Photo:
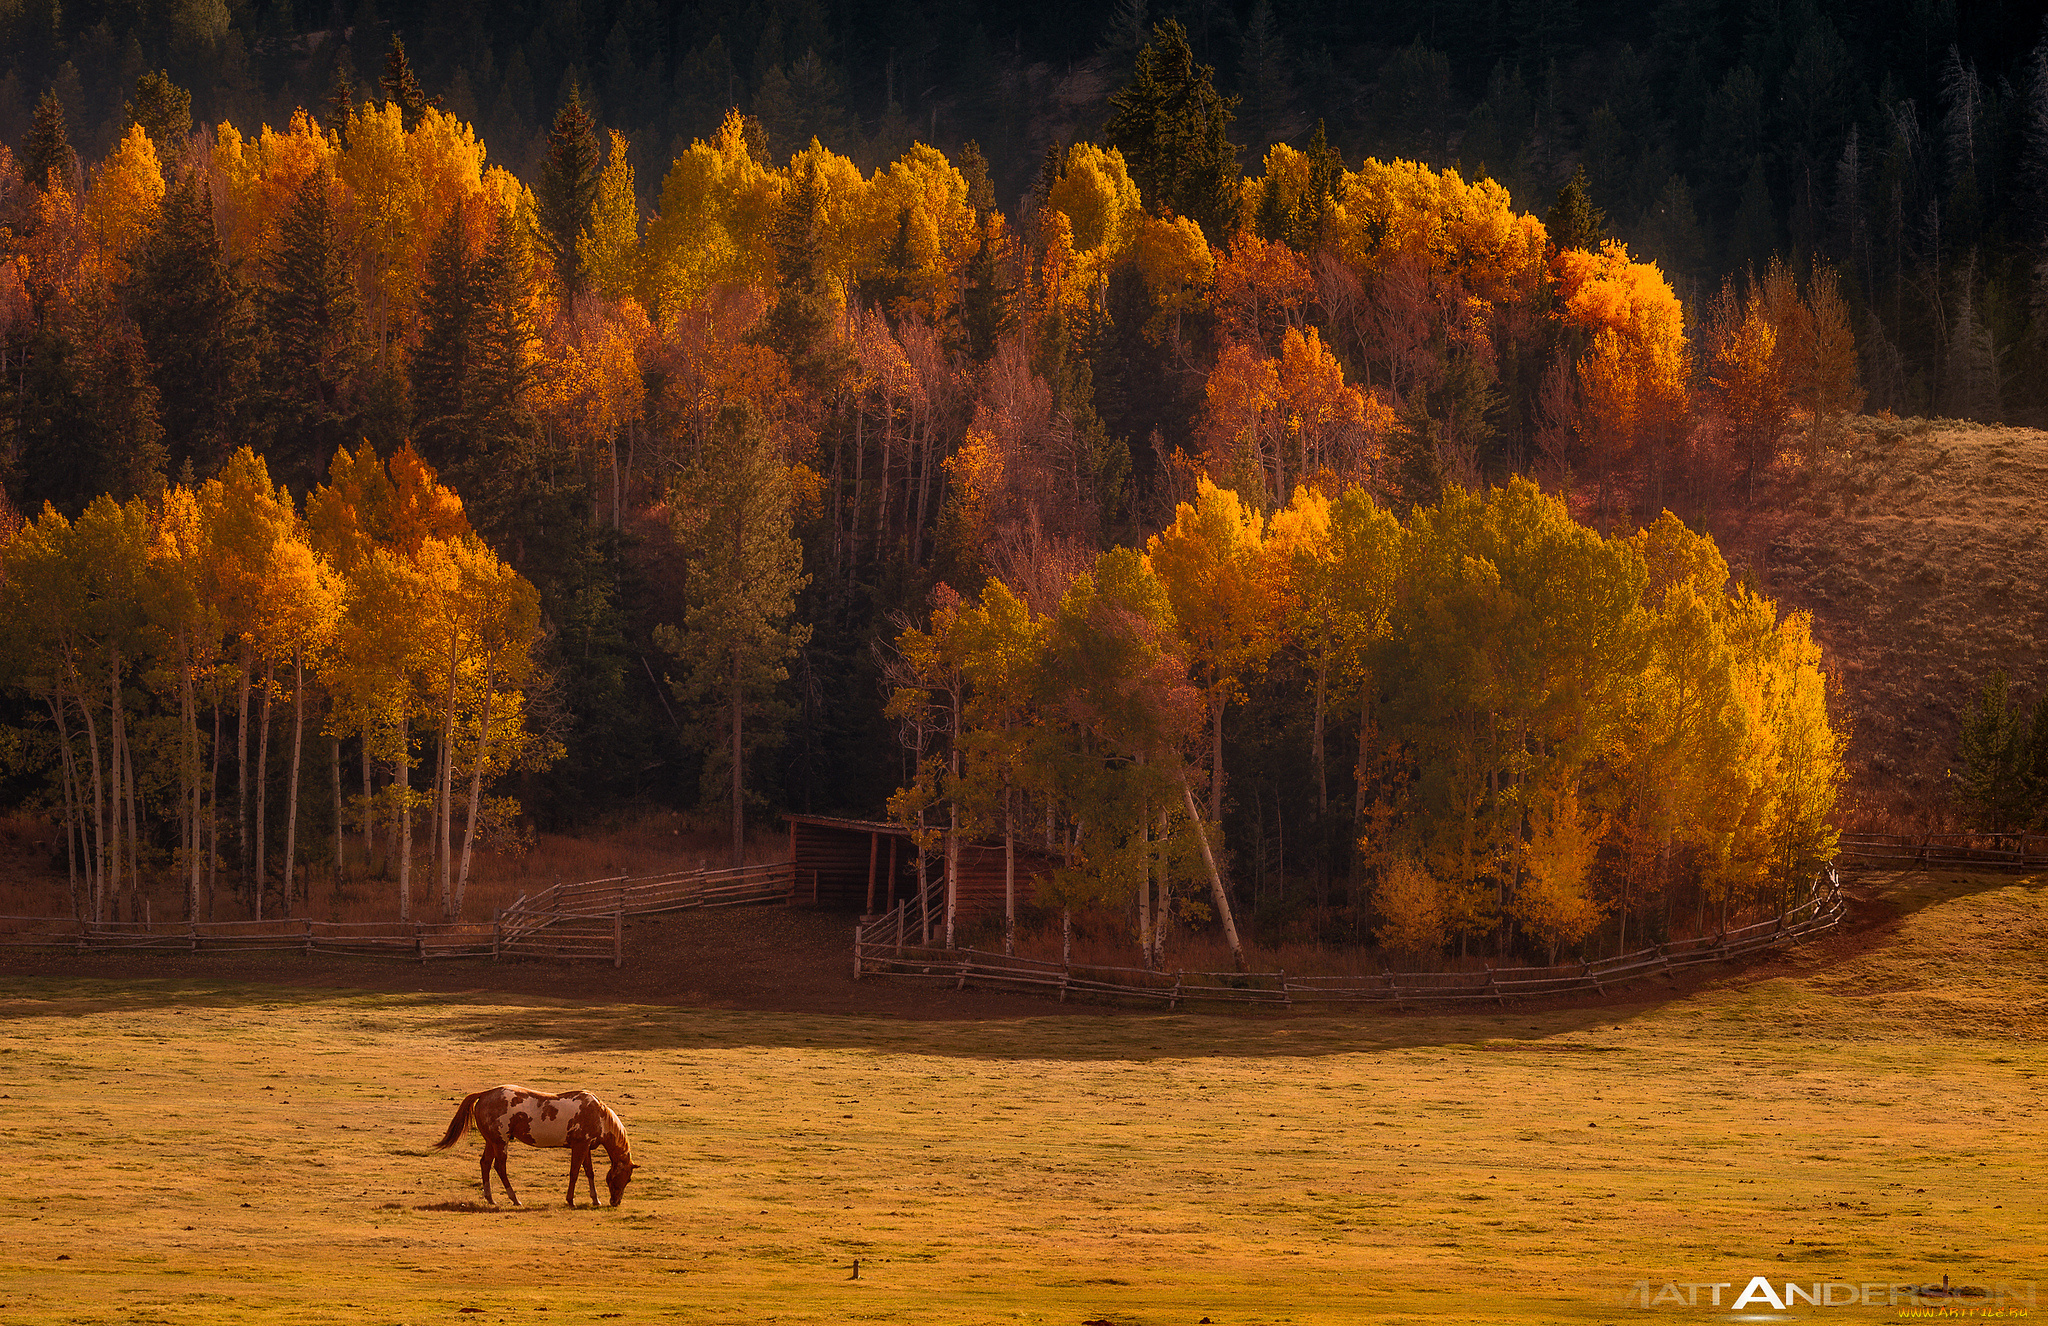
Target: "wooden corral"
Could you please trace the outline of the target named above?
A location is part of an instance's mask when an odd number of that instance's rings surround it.
[[[879,916],[907,898],[915,908],[919,894],[917,851],[909,830],[896,823],[789,814],[790,858],[800,880],[816,879],[817,906]],[[957,878],[952,891],[956,926],[984,915],[1002,915],[1006,900],[1006,866],[1004,845],[961,840],[957,854]],[[1035,901],[1037,879],[1052,872],[1052,858],[1018,845],[1014,855],[1014,894],[1019,907]],[[923,881],[936,911],[946,897],[944,835],[926,852]]]

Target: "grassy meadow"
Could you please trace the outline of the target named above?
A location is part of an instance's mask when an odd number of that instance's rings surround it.
[[[0,998],[0,1171],[12,1179],[0,1216],[0,1323],[537,1322],[1276,1323],[1726,1320],[1726,1309],[1623,1306],[1635,1281],[1819,1280],[1983,1284],[2048,1278],[2048,1225],[2040,1198],[2038,1090],[2048,1069],[2048,889],[2038,880],[1911,876],[1880,880],[1901,909],[1889,926],[1663,1002],[1395,1016],[1048,1015],[999,1022],[913,1021],[220,985],[170,963],[133,983],[14,979]],[[619,1209],[563,1208],[567,1153],[515,1148],[509,1164],[527,1209],[477,1210],[477,1140],[430,1151],[463,1093],[502,1081],[597,1090],[627,1118],[641,1170]],[[1894,1320],[1896,1308],[1802,1309],[1807,1319]]]

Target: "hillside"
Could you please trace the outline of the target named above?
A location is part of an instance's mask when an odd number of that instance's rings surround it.
[[[1929,825],[1950,814],[1946,773],[1954,764],[1961,715],[1988,675],[2004,668],[2028,703],[2042,678],[2040,642],[2048,630],[2038,586],[2048,574],[2048,431],[1940,420],[1865,418],[1852,421],[1850,439],[1787,478],[1744,527],[1733,528],[1723,539],[1732,566],[1744,568],[1786,608],[1810,611],[1850,729],[1848,820],[1876,827],[1878,819]]]

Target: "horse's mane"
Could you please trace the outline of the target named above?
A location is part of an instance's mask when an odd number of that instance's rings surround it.
[[[604,1106],[605,1126],[605,1140],[609,1142],[615,1140],[618,1148],[617,1159],[624,1161],[628,1165],[632,1164],[630,1143],[622,1118],[609,1106]]]

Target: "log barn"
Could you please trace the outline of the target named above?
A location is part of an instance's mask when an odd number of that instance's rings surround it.
[[[790,856],[801,893],[813,887],[817,906],[874,916],[890,911],[900,900],[918,906],[918,866],[916,849],[909,830],[897,823],[805,815],[785,815],[790,834]],[[962,839],[957,848],[957,878],[951,891],[956,926],[986,915],[1002,916],[1005,908],[1005,850],[1000,840],[992,844]],[[1015,898],[1019,908],[1035,901],[1037,879],[1050,874],[1055,860],[1019,844],[1014,853]],[[936,924],[946,896],[944,831],[939,832],[940,844],[927,851],[923,869]]]

